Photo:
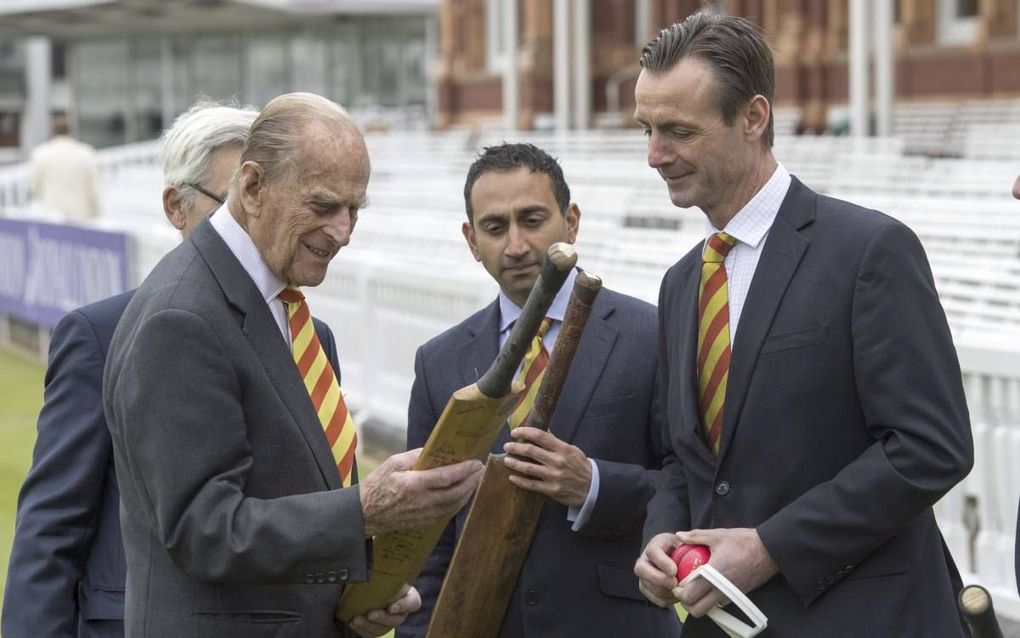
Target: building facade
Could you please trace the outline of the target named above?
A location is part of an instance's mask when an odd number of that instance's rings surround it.
[[[829,107],[848,102],[849,0],[441,0],[440,15],[439,123],[443,126],[470,126],[499,117],[503,109],[502,73],[505,61],[505,3],[516,3],[518,30],[518,127],[543,128],[551,122],[555,110],[554,53],[557,38],[565,36],[560,24],[570,24],[571,75],[587,70],[586,95],[572,97],[588,102],[594,122],[625,123],[630,120],[640,50],[660,29],[701,9],[748,17],[760,25],[773,48],[777,64],[777,106],[799,106],[807,120],[822,118]],[[895,100],[964,99],[1020,95],[1020,0],[877,0],[894,2]],[[587,4],[586,24],[578,24],[574,14],[566,12],[567,22],[556,21],[558,5]],[[587,47],[574,47],[579,37],[588,41]],[[579,50],[586,64],[576,65]]]

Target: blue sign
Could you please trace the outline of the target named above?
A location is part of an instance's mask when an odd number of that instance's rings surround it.
[[[0,218],[0,312],[33,324],[54,327],[67,312],[83,305],[100,300],[127,290],[128,280],[127,235],[73,226]]]

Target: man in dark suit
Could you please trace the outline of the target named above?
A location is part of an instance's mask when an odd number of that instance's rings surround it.
[[[506,451],[522,459],[507,458],[506,465],[519,474],[511,479],[517,486],[549,496],[503,624],[501,636],[566,637],[570,636],[677,635],[680,627],[675,612],[650,606],[642,597],[629,565],[639,550],[645,509],[661,460],[661,426],[656,399],[656,322],[653,306],[604,288],[593,308],[548,432],[526,427],[504,429],[492,452]],[[534,284],[543,255],[554,242],[575,242],[581,216],[556,161],[543,151],[529,144],[507,144],[487,149],[469,170],[464,193],[468,219],[462,229],[472,254],[500,285],[500,295],[492,304],[422,346],[417,353],[408,421],[408,448],[419,446],[427,439],[452,392],[472,382],[491,365]],[[398,636],[423,636],[466,514],[466,508],[450,523],[416,585],[422,593],[423,608],[398,630]],[[542,343],[551,352],[573,283],[572,272],[546,315],[554,320]]]
[[[298,288],[320,284],[331,259],[348,243],[367,189],[370,167],[363,136],[341,107],[319,95],[288,94],[270,101],[251,127],[227,202],[156,266],[129,303],[112,341],[104,378],[104,399],[121,486],[123,532],[128,570],[125,621],[128,635],[149,637],[204,636],[216,637],[381,635],[421,605],[416,590],[407,586],[391,604],[343,625],[334,620],[334,607],[346,583],[369,578],[372,535],[423,526],[453,515],[466,501],[482,473],[476,460],[427,471],[412,471],[419,450],[393,456],[355,485],[350,464],[357,439],[342,394],[307,324],[308,309]]]
[[[958,361],[924,252],[911,230],[885,215],[813,193],[776,162],[771,153],[774,76],[771,52],[754,26],[740,18],[696,15],[666,29],[643,52],[636,90],[636,117],[648,136],[648,162],[663,177],[674,205],[700,208],[708,218],[707,238],[666,272],[660,294],[660,383],[665,389],[668,449],[661,482],[649,506],[644,549],[634,568],[645,594],[659,605],[681,602],[691,613],[684,636],[724,636],[705,615],[723,596],[702,579],[678,586],[669,552],[680,542],[708,545],[712,564],[750,597],[769,618],[768,636],[960,636],[965,632],[953,598],[960,579],[935,523],[931,505],[968,473],[972,464],[972,441]]]
[[[33,464],[21,491],[4,601],[2,632],[5,637],[123,636],[123,606],[126,569],[119,517],[119,496],[109,433],[103,411],[101,386],[103,366],[114,329],[132,294],[128,292],[73,311],[64,317],[53,332],[46,381],[45,402],[39,417]],[[178,118],[164,136],[164,211],[185,239],[194,227],[221,203],[256,111],[200,103]],[[324,340],[333,349],[333,336],[323,324],[319,327]]]

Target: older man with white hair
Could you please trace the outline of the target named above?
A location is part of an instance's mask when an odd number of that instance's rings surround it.
[[[119,493],[110,437],[102,406],[101,379],[108,346],[119,319],[133,293],[129,292],[71,311],[59,324],[52,335],[44,405],[40,414],[32,467],[21,490],[3,609],[2,633],[6,638],[74,636],[89,637],[124,636],[123,613],[126,568],[119,517]],[[222,203],[249,129],[258,112],[202,102],[180,116],[164,136],[164,212],[185,239],[195,226]]]
[[[346,583],[368,579],[371,567],[371,537],[382,532],[424,527],[451,517],[466,501],[482,475],[478,460],[422,471],[412,470],[419,450],[393,456],[358,482],[354,459],[357,437],[336,373],[326,363],[320,338],[309,327],[309,308],[299,287],[321,284],[331,260],[349,241],[366,194],[371,167],[362,133],[339,105],[319,96],[299,92],[272,99],[252,125],[227,202],[155,267],[129,304],[112,341],[104,381],[104,397],[122,489],[122,517],[129,579],[125,617],[127,633],[150,638],[381,635],[421,606],[417,591],[407,586],[385,609],[375,609],[345,625],[334,620],[334,607]]]

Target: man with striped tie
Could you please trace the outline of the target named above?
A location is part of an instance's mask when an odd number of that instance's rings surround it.
[[[700,208],[707,218],[706,237],[665,274],[660,291],[660,382],[665,392],[668,450],[660,484],[648,507],[644,550],[633,568],[648,599],[663,606],[679,601],[691,612],[683,636],[724,636],[705,614],[724,598],[702,578],[680,586],[669,553],[680,543],[708,545],[713,566],[748,595],[768,617],[768,636],[966,636],[955,602],[961,579],[935,524],[931,505],[969,472],[974,457],[958,359],[924,251],[913,232],[890,217],[814,193],[774,160],[771,108],[775,84],[771,51],[754,25],[740,18],[698,14],[666,29],[644,49],[636,89],[636,117],[648,138],[648,163],[661,174],[674,206]]]
[[[519,475],[510,479],[518,486],[547,496],[537,529],[501,629],[501,637],[568,638],[578,636],[672,636],[680,633],[676,613],[649,606],[640,593],[630,565],[640,548],[640,531],[661,458],[661,424],[656,407],[656,320],[652,305],[603,288],[594,305],[548,431],[518,426],[526,416],[559,331],[575,276],[571,274],[557,295],[518,373],[529,389],[491,451],[512,453],[505,464]],[[531,144],[506,144],[486,149],[469,170],[464,191],[467,219],[462,230],[472,255],[500,286],[495,302],[423,345],[417,353],[408,420],[408,448],[420,446],[427,439],[451,393],[474,380],[493,362],[537,279],[541,259],[553,242],[575,242],[581,215],[556,160]],[[423,608],[398,629],[399,637],[424,636],[466,512],[462,511],[449,525],[416,584],[422,595]]]
[[[417,450],[392,457],[358,482],[355,463],[356,433],[335,374],[314,331],[301,287],[321,284],[330,261],[349,241],[369,182],[369,160],[361,133],[339,105],[313,94],[289,94],[272,100],[252,123],[226,203],[155,267],[129,303],[111,343],[103,392],[122,492],[122,525],[128,568],[125,620],[126,635],[151,637],[372,636],[387,632],[421,604],[417,592],[409,586],[385,609],[373,610],[345,626],[334,620],[334,607],[346,582],[366,580],[371,570],[371,536],[387,531],[421,527],[453,514],[463,505],[481,476],[481,463],[473,461],[422,472],[411,470]]]

